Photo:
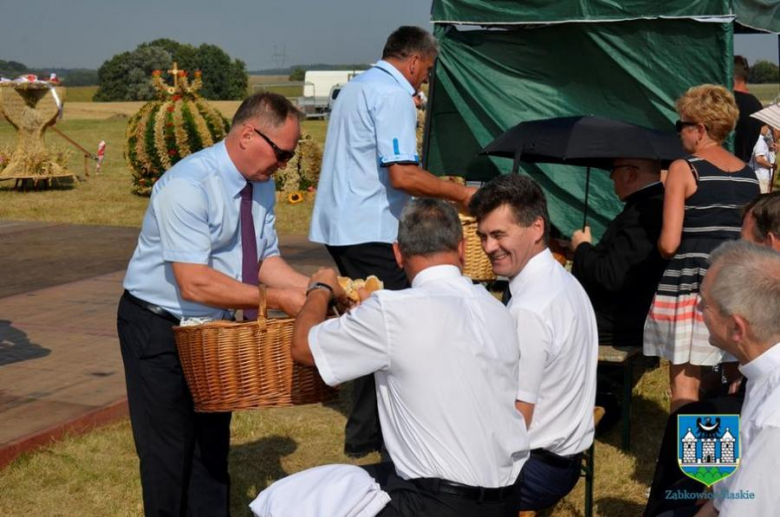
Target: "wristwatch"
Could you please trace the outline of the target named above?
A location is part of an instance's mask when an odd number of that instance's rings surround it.
[[[306,291],[307,298],[309,294],[314,290],[319,289],[327,290],[329,292],[331,301],[335,299],[335,294],[331,286],[325,283],[321,282],[314,282],[309,285]]]

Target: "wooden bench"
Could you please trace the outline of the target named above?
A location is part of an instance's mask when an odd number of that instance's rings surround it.
[[[598,360],[599,364],[605,364],[622,367],[623,371],[621,406],[622,415],[621,416],[621,449],[625,451],[629,450],[630,446],[631,408],[632,388],[633,372],[633,363],[636,356],[641,355],[641,347],[617,347],[607,344],[600,344]]]
[[[584,517],[592,517],[593,513],[593,490],[595,467],[595,438],[590,447],[583,453],[581,469],[581,477],[585,477],[585,506]],[[598,406],[594,408],[594,430],[598,425],[605,413],[605,409]],[[535,511],[520,511],[517,517],[535,517],[538,513]]]

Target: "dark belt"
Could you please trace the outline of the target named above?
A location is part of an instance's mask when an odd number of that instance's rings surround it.
[[[514,495],[516,488],[514,484],[509,486],[496,488],[490,488],[476,487],[453,482],[437,478],[418,478],[408,480],[422,490],[436,494],[453,496],[476,501],[496,502],[506,499]]]
[[[546,450],[544,449],[534,449],[530,451],[531,456],[550,466],[561,468],[570,468],[574,463],[579,464],[581,461],[582,452],[571,456],[562,456]]]
[[[132,295],[129,291],[125,290],[123,296],[127,301],[156,315],[176,325],[180,325],[180,319],[161,307],[143,300]]]

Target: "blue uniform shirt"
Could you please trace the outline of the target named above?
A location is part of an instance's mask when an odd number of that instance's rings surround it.
[[[144,219],[137,246],[127,269],[124,286],[134,296],[163,308],[175,316],[223,318],[227,315],[225,310],[187,301],[182,298],[172,270],[172,262],[204,264],[241,282],[242,260],[240,222],[240,192],[247,183],[229,157],[223,141],[213,146],[186,157],[169,170],[156,182]],[[275,190],[273,181],[253,182],[253,213],[259,259],[279,255],[278,240],[274,225]]]
[[[412,97],[414,90],[412,86],[395,67],[384,61],[379,61],[375,67],[357,76],[344,86],[337,99],[329,122],[321,172],[309,235],[311,241],[336,246],[375,242],[392,243],[396,238],[400,214],[410,197],[407,193],[391,187],[387,166],[394,163],[418,163],[416,135],[417,116]]]

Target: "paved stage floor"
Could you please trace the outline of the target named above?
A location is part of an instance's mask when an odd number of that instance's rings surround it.
[[[0,423],[0,468],[20,454],[46,444],[66,434],[83,432],[126,415],[124,376],[116,331],[116,306],[121,293],[124,270],[135,246],[138,228],[92,226],[10,221],[0,221]],[[309,243],[304,236],[280,237],[282,254],[295,268],[309,275],[321,266],[334,266],[324,247]]]

